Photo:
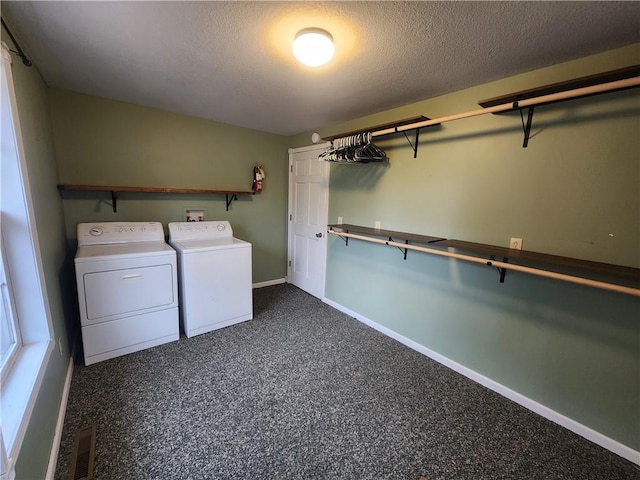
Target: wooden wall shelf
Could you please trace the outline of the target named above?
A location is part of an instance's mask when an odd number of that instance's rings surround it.
[[[500,281],[504,282],[506,270],[510,269],[547,277],[620,292],[640,297],[640,289],[556,272],[552,270],[587,272],[591,274],[630,280],[636,283],[640,282],[640,269],[631,267],[590,261],[523,250],[516,250],[497,246],[416,234],[378,229],[350,224],[328,225],[329,233],[341,236],[347,246],[349,238],[384,244],[397,247],[402,251],[406,260],[408,250],[413,250],[470,261],[496,267],[500,274]],[[545,266],[545,269],[531,267],[531,265]],[[463,253],[450,253],[449,248]]]
[[[328,136],[323,138],[323,140],[332,141],[337,138],[341,138],[368,132],[382,130],[393,129],[393,128],[423,121],[430,120],[427,116],[416,116],[412,117],[403,119],[362,129],[345,132]],[[388,133],[394,133],[393,131]]]
[[[112,186],[84,185],[62,184],[57,186],[60,191],[97,191],[110,192],[112,197],[112,204],[113,212],[117,213],[117,192],[124,192],[151,193],[180,194],[218,195],[225,195],[226,201],[226,210],[228,211],[233,200],[237,200],[237,195],[253,195],[256,193],[252,191],[226,190],[196,189],[166,188],[160,187]]]
[[[512,105],[512,110],[519,110],[522,119],[524,136],[523,149],[528,145],[535,107],[537,106],[560,102],[570,99],[580,98],[637,87],[637,83],[631,84],[622,81],[637,79],[640,74],[640,64],[623,68],[561,82],[550,84],[501,96],[479,101],[479,105],[487,109],[493,109],[498,108],[502,105]],[[524,103],[537,100],[534,104],[529,105],[526,123],[522,112]],[[602,92],[596,87],[608,84],[612,87]],[[567,92],[578,92],[574,95],[565,98]],[[508,110],[492,112],[497,114],[504,113]],[[615,86],[616,82],[623,82]]]
[[[604,72],[561,82],[559,82],[521,91],[479,101],[478,104],[484,108],[490,107],[503,104],[516,102],[537,97],[559,93],[580,88],[589,87],[597,85],[640,76],[640,64],[628,67]],[[632,87],[624,87],[623,89]],[[588,94],[583,96],[590,96]]]
[[[372,228],[363,226],[348,224],[336,224],[327,226],[331,229],[346,232],[358,233],[398,240],[410,242],[414,242],[420,244],[431,244],[445,240],[443,237],[435,237],[417,234],[380,229]]]
[[[404,134],[414,153],[414,158],[416,158],[417,154],[420,130],[421,127],[415,127],[415,139],[413,144],[406,133],[407,130],[411,130],[411,128],[397,129],[400,127],[404,127],[418,123],[432,120],[428,117],[424,116],[417,116],[373,126],[362,129],[345,132],[325,137],[322,139],[328,141],[333,141],[338,138],[342,138],[369,132],[379,132],[384,131],[385,133],[376,136],[388,135],[400,132]],[[429,126],[435,126],[440,125],[440,123],[433,123]]]
[[[522,264],[528,264],[545,265],[559,268],[579,271],[634,280],[640,280],[640,269],[618,265],[610,264],[548,254],[523,250],[518,250],[502,247],[457,240],[444,240],[437,245],[443,248],[453,248],[460,251],[478,255],[487,255],[496,258],[507,258],[511,262]]]

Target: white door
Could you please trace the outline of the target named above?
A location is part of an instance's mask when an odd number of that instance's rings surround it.
[[[330,144],[323,144],[289,150],[289,216],[288,281],[294,285],[319,298],[323,298],[324,290],[326,254],[326,238],[328,211],[329,162],[318,160],[318,155],[327,149]]]

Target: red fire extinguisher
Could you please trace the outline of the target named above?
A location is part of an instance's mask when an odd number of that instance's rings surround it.
[[[256,165],[254,168],[253,191],[257,193],[262,192],[263,186],[263,180],[265,177],[264,171],[261,165]]]

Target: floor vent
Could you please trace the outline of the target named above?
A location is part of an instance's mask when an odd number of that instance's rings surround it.
[[[69,480],[93,480],[93,473],[95,449],[95,423],[79,429],[76,433],[74,448],[71,460],[71,468]]]

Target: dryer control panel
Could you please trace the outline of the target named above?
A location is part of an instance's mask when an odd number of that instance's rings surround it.
[[[102,223],[80,223],[77,227],[77,231],[78,245],[91,245],[156,241],[164,241],[164,231],[161,222],[104,222]]]

